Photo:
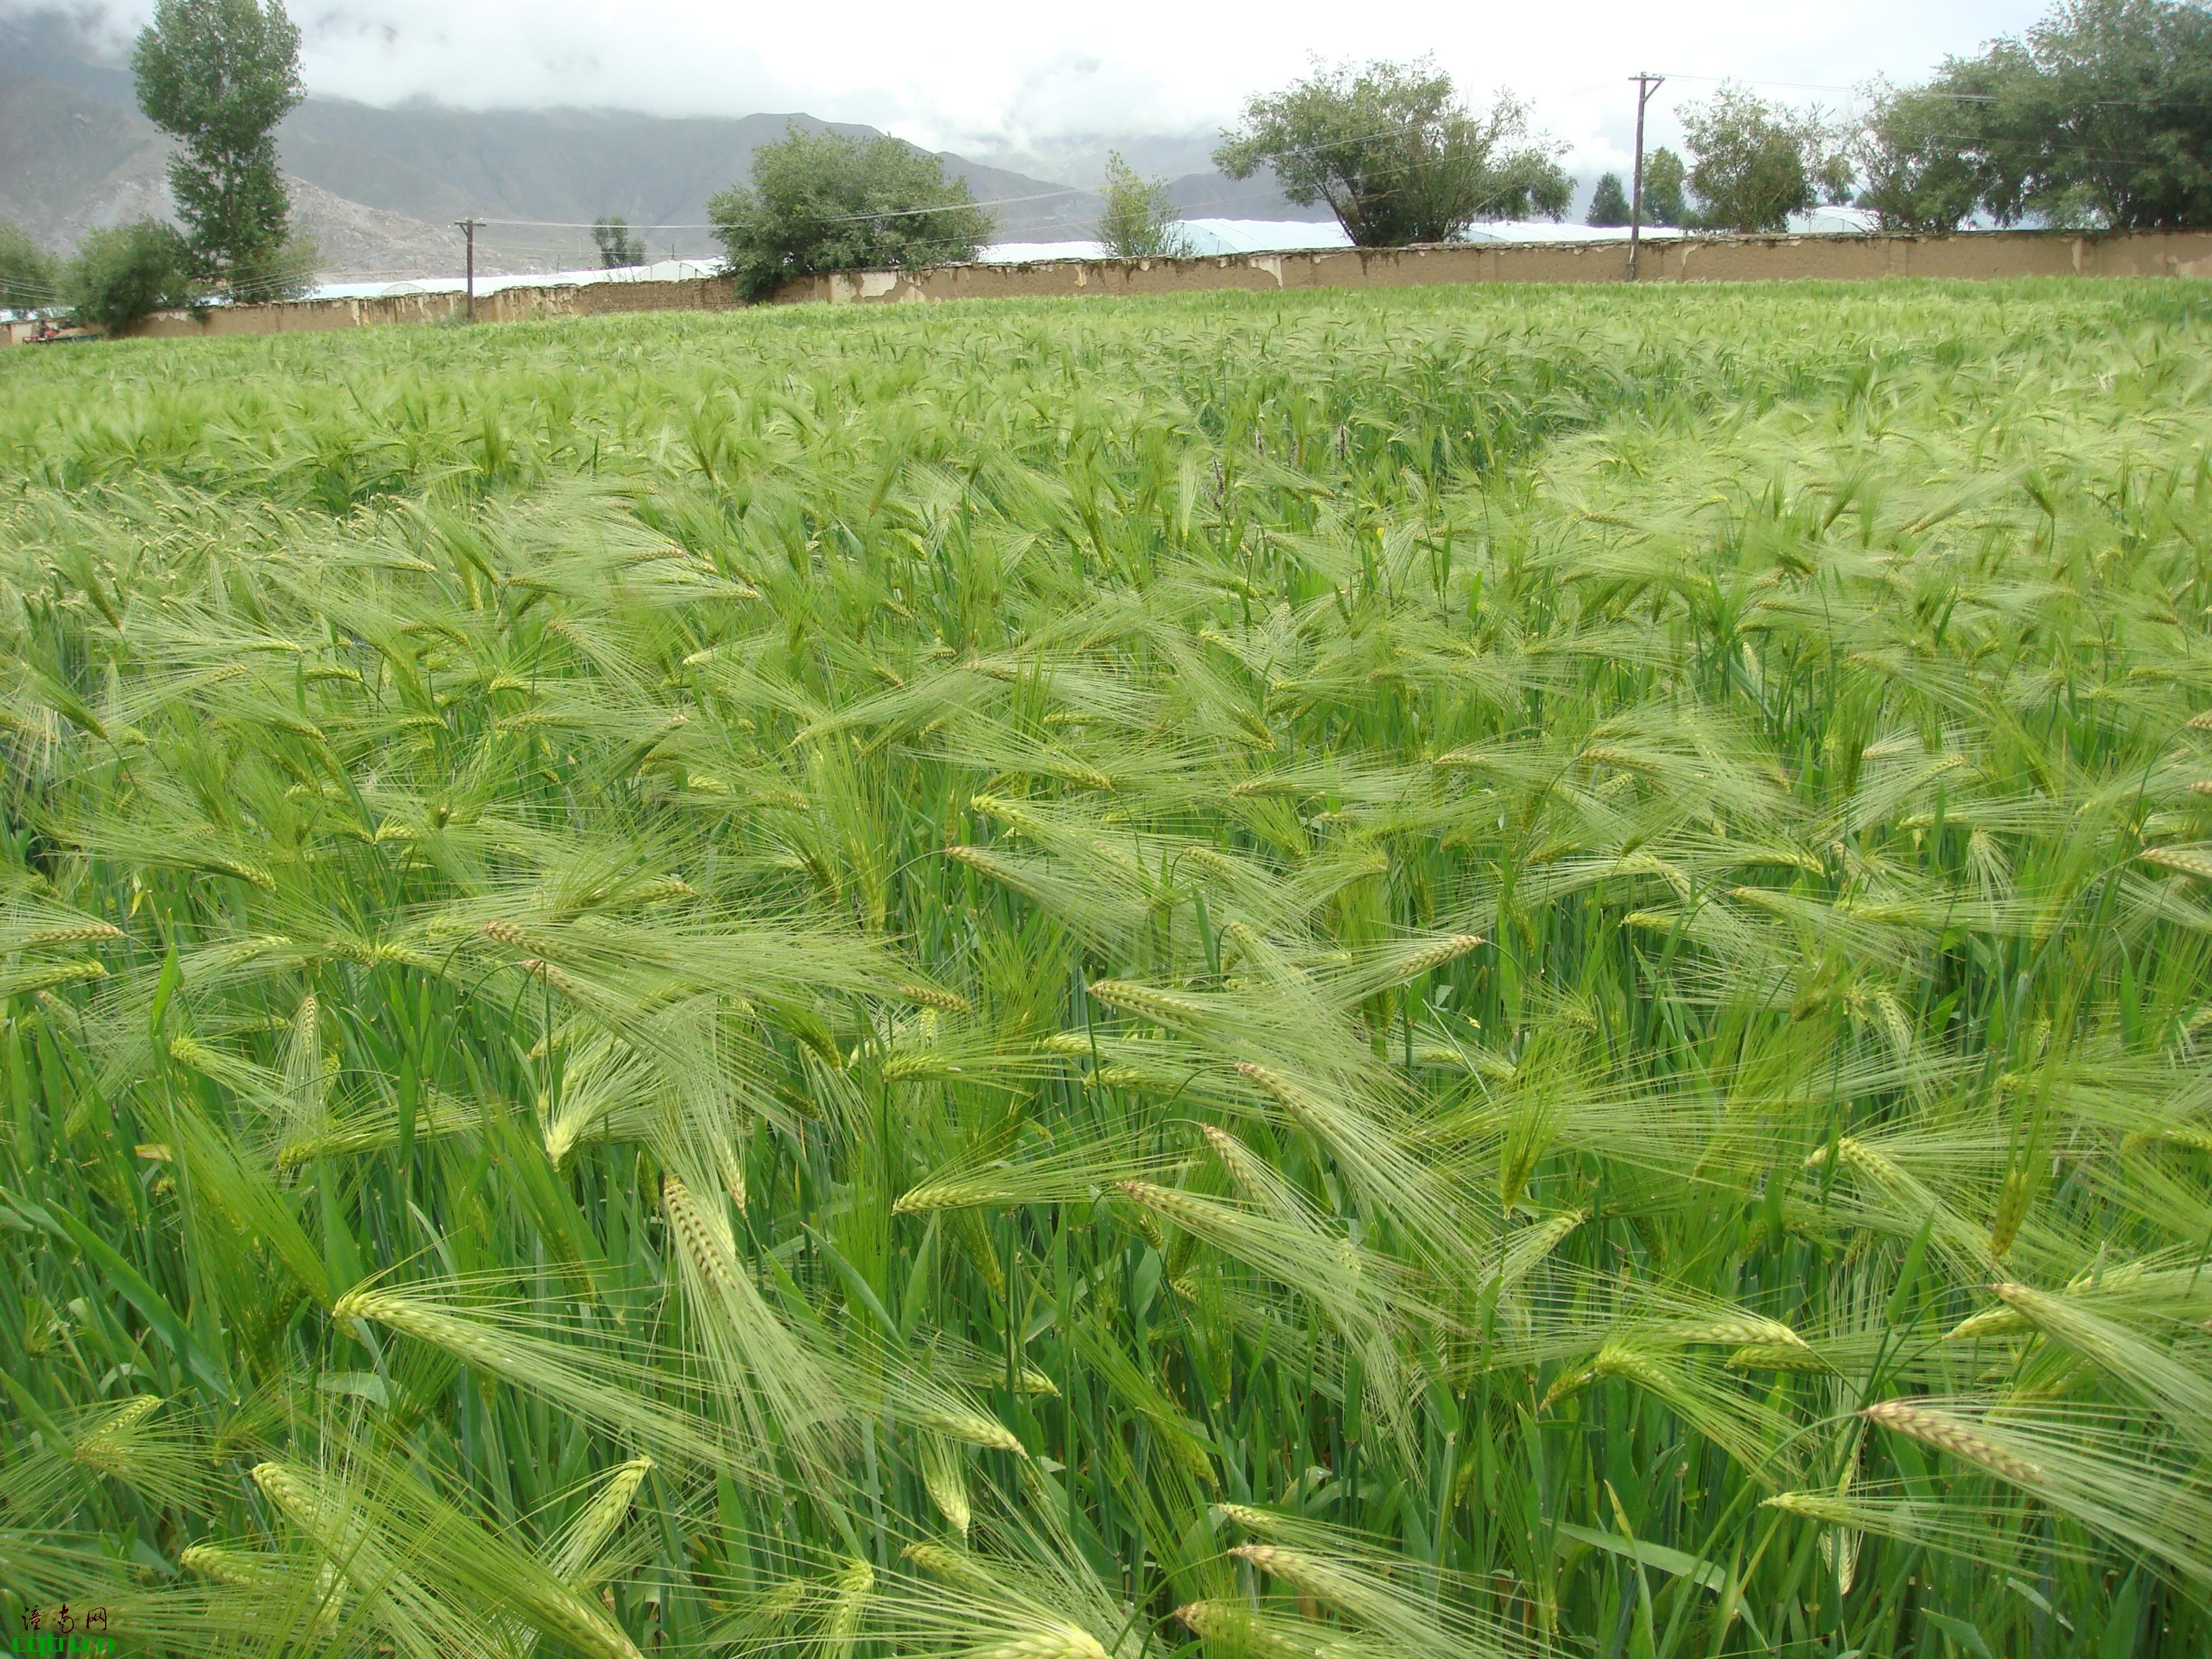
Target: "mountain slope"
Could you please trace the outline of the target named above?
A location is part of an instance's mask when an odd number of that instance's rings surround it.
[[[21,225],[40,244],[57,252],[72,247],[91,230],[147,216],[167,217],[173,211],[167,180],[167,141],[133,110],[120,110],[57,82],[0,70],[0,221]],[[329,270],[368,276],[422,275],[457,267],[459,240],[452,228],[363,204],[295,173],[289,176],[295,225],[317,243]]]
[[[1304,205],[1292,203],[1283,193],[1271,173],[1260,173],[1242,181],[1232,180],[1221,173],[1209,170],[1186,174],[1168,180],[1168,198],[1182,216],[1189,219],[1211,217],[1323,223],[1334,222],[1334,216],[1325,204]]]
[[[123,179],[148,169],[159,175],[161,137],[136,111],[120,112],[58,82],[9,67],[7,56],[0,53],[0,215],[21,225],[40,243],[53,246],[67,239],[58,232],[80,222],[87,201],[115,191]]]
[[[1119,136],[1094,132],[984,151],[994,165],[1042,176],[1092,180],[1103,177],[1111,155],[1117,154],[1142,176],[1165,179],[1170,199],[1185,216],[1326,222],[1334,217],[1325,205],[1296,204],[1285,197],[1270,173],[1243,181],[1231,180],[1213,167],[1211,158],[1222,137],[1218,128],[1194,128],[1178,132]]]
[[[805,114],[757,114],[734,118],[670,118],[606,112],[567,110],[489,114],[419,106],[385,109],[330,100],[310,100],[288,120],[279,135],[287,167],[356,201],[422,217],[441,219],[473,212],[482,216],[585,223],[604,213],[617,213],[640,226],[696,227],[705,221],[708,198],[748,175],[754,149],[782,137],[788,125],[872,137],[871,127],[824,123]],[[946,155],[947,173],[965,179],[979,201],[1051,195],[1049,200],[1015,202],[1000,210],[1002,232],[1012,237],[1074,233],[1096,221],[1096,200],[1044,181]]]
[[[493,221],[478,236],[480,268],[515,270],[559,268],[593,260],[588,222],[612,212],[640,228],[654,256],[713,252],[704,225],[709,198],[748,176],[754,149],[781,137],[790,125],[868,137],[876,130],[796,113],[679,119],[609,111],[470,112],[420,104],[388,108],[311,96],[279,128],[279,145],[302,230],[317,238],[334,273],[431,275],[459,270],[459,239],[451,222],[467,216]],[[167,211],[165,138],[138,112],[128,71],[85,57],[53,27],[0,21],[0,214],[58,252],[97,226]],[[1091,193],[945,153],[946,170],[996,210],[1001,238],[1034,241],[1091,234],[1101,205]]]

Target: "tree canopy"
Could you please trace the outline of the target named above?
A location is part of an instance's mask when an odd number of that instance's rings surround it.
[[[2148,229],[2212,226],[2212,11],[2198,0],[2063,0],[2022,36],[1995,40],[1973,56],[1949,58],[1927,84],[1901,88],[1875,83],[1869,112],[1847,148],[1861,182],[1856,199],[1887,230],[1947,233],[1978,213],[2001,224],[2040,223],[2060,228]]]
[[[1883,230],[1947,234],[1975,212],[1984,190],[1981,171],[1961,143],[1962,123],[1975,118],[1960,98],[1946,93],[1876,86],[1872,111],[1848,143],[1847,152],[1861,182],[1856,204],[1870,211]]]
[[[1594,191],[1586,222],[1591,227],[1626,227],[1630,223],[1632,204],[1618,173],[1607,173],[1601,176]]]
[[[239,297],[263,298],[300,290],[311,273],[313,257],[290,236],[289,197],[278,163],[274,130],[305,94],[299,72],[299,32],[279,0],[158,0],[152,21],[137,38],[133,63],[138,102],[146,117],[179,143],[167,170],[170,185],[199,274],[222,283]]]
[[[1689,216],[1686,195],[1688,171],[1686,165],[1675,150],[1662,146],[1645,157],[1643,220],[1647,224],[1671,227],[1684,226]]]
[[[708,204],[708,216],[726,251],[728,269],[747,298],[765,298],[790,277],[864,269],[904,268],[974,259],[994,232],[994,216],[975,204],[964,181],[946,179],[942,160],[889,137],[864,138],[829,132],[812,133],[793,123],[784,139],[763,146],[753,154],[750,183],[717,195]]]
[[[1997,40],[1972,59],[1949,59],[1923,95],[1953,105],[1953,143],[1977,180],[1979,205],[2002,224],[2036,218],[2054,225],[2124,228],[2168,228],[2212,224],[2212,9],[2177,0],[2064,0],[2022,38]]]
[[[601,216],[595,221],[591,232],[604,269],[613,270],[646,264],[647,250],[642,238],[632,233],[625,219],[618,216]]]
[[[68,269],[64,283],[70,307],[78,319],[117,335],[152,312],[193,304],[203,296],[196,278],[194,254],[185,237],[170,226],[147,219],[118,227],[97,229],[85,236]]]
[[[1108,255],[1118,258],[1182,258],[1191,253],[1191,243],[1162,179],[1146,179],[1128,165],[1118,151],[1109,151],[1105,178],[1099,191],[1104,203],[1098,223],[1098,237]]]
[[[1449,76],[1428,58],[1410,63],[1316,67],[1304,81],[1249,100],[1240,126],[1225,133],[1213,160],[1231,179],[1249,179],[1263,165],[1272,167],[1286,197],[1303,205],[1326,203],[1356,246],[1384,246],[1452,240],[1479,219],[1564,216],[1571,198],[1572,185],[1558,164],[1561,146],[1531,131],[1526,106],[1504,93],[1487,111],[1475,112],[1459,97]]]
[[[1682,121],[1692,158],[1687,182],[1700,200],[1699,222],[1707,228],[1747,233],[1784,231],[1790,215],[1808,210],[1820,198],[1822,179],[1832,176],[1829,129],[1819,116],[1765,102],[1739,84],[1724,83],[1711,99],[1686,107]]]
[[[37,246],[21,229],[14,224],[0,222],[0,308],[16,310],[45,310],[54,307],[60,299],[60,277],[55,261]]]

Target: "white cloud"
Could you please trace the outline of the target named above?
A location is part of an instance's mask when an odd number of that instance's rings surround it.
[[[385,104],[416,97],[471,107],[589,105],[702,116],[793,110],[885,127],[933,148],[1011,150],[1078,135],[1182,132],[1231,120],[1243,97],[1302,73],[1308,58],[1407,57],[1431,50],[1471,94],[1509,87],[1534,104],[1540,124],[1571,145],[1571,164],[1586,169],[1623,164],[1632,130],[1633,95],[1626,78],[1639,68],[1772,82],[1852,85],[1879,71],[1905,80],[1996,33],[2018,32],[2045,9],[2034,0],[1861,0],[1861,3],[1777,3],[1775,0],[1583,0],[1570,8],[1386,3],[1346,7],[1339,1],[1122,0],[1113,7],[976,0],[941,7],[895,0],[738,8],[713,0],[294,0],[313,90]],[[1674,108],[1711,86],[1686,79],[1670,84],[1653,105],[1656,142],[1674,136]],[[150,0],[123,0],[105,11],[118,34],[151,12]],[[1775,96],[1823,96],[1778,86]]]

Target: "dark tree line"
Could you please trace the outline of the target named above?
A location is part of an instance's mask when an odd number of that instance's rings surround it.
[[[2004,225],[2033,222],[2061,227],[2146,229],[2212,225],[2212,10],[2194,0],[2064,0],[2023,36],[1996,40],[1972,57],[1951,58],[1923,86],[1879,88],[1873,113],[1847,147],[1860,185],[1856,198],[1887,229],[1948,232],[1978,213]]]
[[[1867,209],[1884,230],[1948,234],[1970,220],[2071,228],[2154,229],[2212,225],[2212,11],[2203,0],[2064,0],[2025,35],[1993,41],[1973,56],[1948,58],[1927,83],[1906,88],[1876,82],[1867,114],[1854,124],[1764,101],[1733,83],[1682,112],[1689,165],[1662,148],[1646,159],[1644,223],[1742,232],[1777,231],[1822,201]],[[1632,212],[1620,175],[1606,174],[1593,196],[1588,223],[1626,227]]]

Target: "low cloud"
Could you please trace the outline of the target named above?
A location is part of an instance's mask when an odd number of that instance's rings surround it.
[[[1456,15],[1385,7],[1353,14],[1319,0],[1279,0],[1261,24],[1249,7],[1209,0],[1129,0],[1115,9],[1039,8],[1028,0],[973,0],[952,11],[884,0],[732,11],[719,0],[346,0],[296,6],[307,81],[313,92],[388,105],[421,99],[476,110],[570,106],[626,108],[672,116],[793,111],[885,127],[924,145],[981,155],[1050,159],[1061,174],[1097,166],[1106,143],[1187,158],[1236,115],[1246,96],[1303,73],[1309,58],[1409,57],[1430,49],[1474,96],[1508,85],[1532,104],[1539,125],[1568,144],[1570,167],[1585,173],[1626,166],[1634,110],[1627,76],[1644,67],[1677,75],[1653,108],[1656,142],[1674,138],[1680,103],[1712,90],[1705,76],[1731,75],[1776,85],[1774,96],[1826,99],[1880,71],[1906,81],[1996,33],[2018,32],[2044,9],[2016,0],[1869,0],[1856,7],[1776,7],[1768,0],[1712,0],[1654,8],[1645,0],[1587,0],[1568,15],[1540,8],[1474,9]],[[116,58],[152,11],[151,0],[38,9],[0,0],[0,14],[20,22],[37,10],[52,28]]]

